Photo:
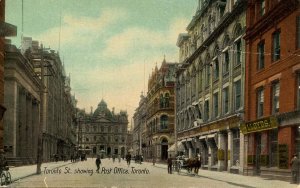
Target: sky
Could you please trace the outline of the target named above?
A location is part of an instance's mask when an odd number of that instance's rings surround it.
[[[22,35],[37,40],[45,46],[58,51],[65,67],[66,74],[70,75],[72,92],[78,101],[77,107],[90,112],[92,107],[94,111],[102,98],[107,103],[109,109],[115,108],[115,112],[122,110],[127,110],[130,122],[139,103],[141,92],[147,93],[147,85],[149,76],[157,64],[158,69],[165,56],[167,62],[178,62],[179,56],[179,50],[176,44],[178,34],[186,32],[186,28],[195,13],[197,6],[197,0],[23,0],[23,25],[22,21],[22,0],[6,0],[6,22],[17,26],[18,36],[10,38],[13,44],[20,48]]]

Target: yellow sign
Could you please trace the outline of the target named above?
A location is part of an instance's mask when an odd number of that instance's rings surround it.
[[[243,124],[242,124],[240,128],[243,134],[246,134],[254,132],[259,132],[265,130],[273,129],[278,127],[278,125],[277,121],[275,117],[267,117],[269,118],[265,118],[250,122]]]

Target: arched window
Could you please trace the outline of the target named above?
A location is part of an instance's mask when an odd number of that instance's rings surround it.
[[[169,107],[169,93],[166,93],[164,99],[164,105],[166,108]]]
[[[160,119],[160,128],[161,130],[168,129],[168,116],[164,115],[162,115]]]
[[[160,108],[163,108],[164,106],[164,99],[163,94],[160,94]]]

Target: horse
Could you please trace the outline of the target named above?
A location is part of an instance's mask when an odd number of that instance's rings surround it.
[[[198,174],[199,169],[201,166],[201,159],[200,161],[198,157],[194,157],[196,158],[190,158],[186,160],[186,168],[189,174],[190,173],[193,171],[194,168],[194,173],[197,174]]]

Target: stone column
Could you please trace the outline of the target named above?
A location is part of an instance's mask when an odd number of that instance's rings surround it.
[[[27,93],[26,99],[27,113],[27,138],[27,155],[29,158],[30,163],[32,163],[33,152],[32,151],[32,142],[33,138],[32,133],[33,124],[32,117],[32,97],[30,93]]]
[[[243,168],[245,161],[246,153],[247,153],[245,149],[246,149],[245,144],[245,136],[240,130],[240,154],[239,159],[240,163],[239,168],[239,174],[243,174],[244,170],[244,166]]]
[[[233,164],[233,144],[232,131],[230,130],[228,130],[228,148],[229,154],[228,158],[231,160],[228,160],[228,164],[227,171],[230,172],[230,169]]]
[[[209,139],[207,139],[206,142],[207,142],[208,152],[208,170],[211,170],[212,169],[213,157],[213,153],[211,152],[213,152],[211,143],[209,143]]]
[[[26,104],[26,92],[24,88],[21,88],[20,95],[20,103],[19,110],[20,114],[19,125],[19,131],[20,137],[19,141],[20,157],[26,157],[26,148],[27,144],[26,135],[26,109],[27,111]]]
[[[37,153],[38,137],[38,129],[40,125],[39,118],[39,104],[37,100],[35,99],[33,100],[32,109],[32,119],[33,123],[32,128],[32,150],[33,160],[36,161],[37,157]]]
[[[225,166],[226,162],[225,160],[226,160],[225,156],[225,152],[227,152],[226,143],[225,145],[226,141],[225,139],[227,139],[224,134],[220,133],[218,135],[218,148],[223,151],[224,151],[224,158],[222,160],[218,160],[218,171],[222,171],[225,170]]]

